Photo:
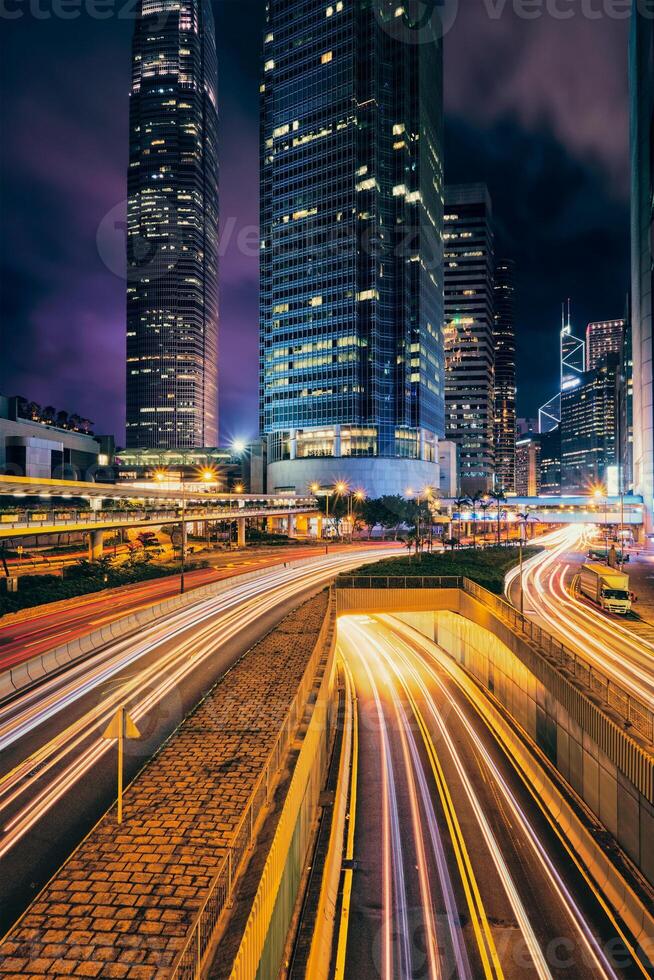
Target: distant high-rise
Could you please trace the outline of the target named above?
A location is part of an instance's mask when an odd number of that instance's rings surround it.
[[[460,446],[460,484],[463,494],[490,491],[494,482],[494,426],[495,412],[494,389],[494,263],[491,201],[485,184],[447,185],[445,212],[445,340],[446,366],[446,437]]]
[[[268,490],[306,490],[313,482],[326,489],[341,480],[374,496],[438,485],[437,439],[444,431],[442,232],[443,190],[442,139],[442,45],[436,12],[421,29],[419,45],[400,35],[409,15],[379,4],[308,0],[270,0],[267,7],[261,92],[260,426],[268,441]]]
[[[511,260],[504,259],[497,262],[495,269],[494,294],[495,397],[495,471],[497,486],[512,492],[515,488],[516,468],[516,345],[515,322],[515,263]]]
[[[586,369],[590,371],[599,367],[603,359],[609,354],[617,354],[622,357],[624,348],[625,336],[625,319],[616,319],[614,320],[599,321],[588,323],[586,330]]]
[[[182,449],[217,445],[218,216],[217,97],[217,63],[214,21],[210,0],[140,0],[133,38],[127,228],[127,447],[132,448]]]
[[[560,372],[559,391],[543,405],[539,408],[539,432],[544,433],[551,432],[561,424],[562,400],[562,393],[573,389],[581,383],[586,369],[586,340],[574,335],[571,319],[570,299],[567,301],[567,318],[564,304],[562,308],[561,330],[559,336]]]
[[[617,468],[619,453],[619,407],[620,359],[617,354],[607,354],[597,369],[583,375],[578,382],[561,393],[561,489],[563,494],[591,494],[595,488],[608,486],[611,468]]]
[[[651,532],[654,527],[654,421],[653,335],[652,306],[654,291],[654,146],[654,22],[648,12],[643,10],[640,4],[633,3],[630,57],[631,105],[632,207],[631,230],[631,314],[633,373],[633,465],[634,491],[643,495],[646,515],[646,529]]]
[[[515,457],[516,467],[515,491],[520,496],[538,497],[540,490],[541,452],[540,437],[537,433],[517,440]]]

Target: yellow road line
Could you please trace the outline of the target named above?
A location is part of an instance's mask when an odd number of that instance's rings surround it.
[[[451,674],[468,701],[490,732],[545,818],[611,923],[629,951],[635,963],[645,977],[650,977],[649,972],[641,962],[633,944],[619,922],[612,908],[608,903],[554,819],[545,803],[535,791],[521,767],[512,754],[510,742],[506,739],[502,732],[496,729],[492,720],[492,715],[482,708],[463,683]],[[535,749],[537,755],[546,760],[544,754],[519,723],[512,719],[513,725]],[[502,704],[489,692],[483,692],[503,718]],[[476,687],[475,681],[462,671],[468,686]],[[545,776],[549,779],[545,766]],[[626,882],[626,887],[633,892]]]
[[[342,658],[346,677],[346,685],[349,693],[352,698],[353,710],[352,761],[350,778],[348,827],[345,856],[346,860],[352,861],[354,852],[354,839],[356,815],[359,743],[358,745],[358,710],[355,684],[350,667],[345,657]],[[353,875],[353,868],[345,868],[343,875],[343,889],[338,937],[334,980],[345,980],[345,967]]]
[[[500,978],[504,976],[470,859],[448,786],[432,738],[416,700],[404,679],[398,675],[418,724],[426,749],[450,834],[478,945],[484,969],[484,976],[488,978]]]

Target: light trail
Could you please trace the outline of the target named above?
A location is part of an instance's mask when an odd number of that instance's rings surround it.
[[[62,729],[0,779],[0,816],[4,816],[3,835],[0,845],[0,858],[4,857],[67,792],[115,746],[100,735],[118,706],[127,706],[137,723],[166,698],[182,681],[216,654],[218,649],[274,607],[313,586],[319,586],[339,570],[378,559],[378,553],[360,552],[355,557],[339,555],[293,568],[276,570],[249,583],[235,584],[228,594],[203,600],[158,622],[151,628],[109,646],[59,678],[48,681],[7,705],[0,713],[0,747],[6,748],[30,733],[37,733],[39,727],[144,657],[153,654],[158,646],[174,644],[133,675],[119,682],[112,692],[100,694],[99,704]],[[41,785],[45,777],[50,777],[45,787]]]
[[[608,617],[570,594],[565,582],[570,566],[564,557],[568,552],[582,549],[588,530],[583,526],[572,526],[559,533],[560,538],[550,540],[554,545],[551,550],[534,557],[525,568],[523,584],[528,616],[539,618],[548,631],[557,636],[585,661],[598,667],[603,673],[645,704],[651,703],[654,696],[654,645],[631,632],[613,617]],[[506,578],[506,591],[509,596],[519,574],[519,569],[513,569]]]
[[[458,672],[446,653],[441,653],[437,647],[392,617],[382,616],[381,620],[387,623],[400,643],[400,635],[409,638],[411,642],[403,644],[405,654],[394,648],[419,687],[454,760],[457,769],[478,817],[485,838],[491,849],[505,887],[509,890],[512,904],[522,927],[528,930],[530,952],[535,953],[535,962],[539,977],[547,978],[551,975],[503,858],[464,768],[446,724],[434,701],[433,696],[420,674],[419,669],[425,670],[431,682],[441,691],[476,744],[476,748],[507,804],[517,825],[521,828],[541,866],[544,876],[548,880],[567,913],[598,975],[617,980],[617,976],[597,939],[592,933],[582,911],[564,882],[535,830],[490,754],[477,735],[475,727],[467,714],[451,695],[442,677],[431,663],[444,667],[453,681],[458,682]],[[416,647],[420,647],[423,657],[416,656]],[[411,662],[412,657],[415,661],[415,667]]]
[[[450,930],[459,917],[450,883],[448,902],[449,869],[443,875],[439,860],[439,826],[417,744],[403,702],[410,704],[430,760],[436,753],[433,737],[422,714],[421,704],[438,739],[439,753],[446,752],[450,762],[446,770],[456,777],[446,790],[458,808],[464,798],[474,819],[532,961],[534,974],[541,980],[550,980],[559,973],[553,972],[545,952],[552,937],[544,935],[538,906],[528,909],[524,901],[545,888],[558,917],[568,923],[561,935],[576,937],[574,946],[585,969],[593,976],[614,980],[627,974],[617,972],[566,878],[566,871],[556,861],[484,741],[495,738],[488,715],[476,705],[480,695],[471,681],[467,690],[456,665],[432,643],[405,624],[389,616],[350,616],[339,620],[339,645],[350,665],[355,658],[363,664],[369,686],[374,687],[377,678],[392,701],[409,794],[410,821],[416,846],[418,878],[425,925],[430,921],[428,906],[432,883],[422,880],[427,860],[422,830],[415,825],[420,804],[445,905],[453,950],[468,956],[461,932]],[[461,738],[457,726],[463,727],[486,786],[493,787],[493,798],[501,802],[500,810],[493,806],[494,821],[500,813],[519,853],[524,846],[532,857],[526,865],[520,860],[520,879],[516,877],[491,822],[488,802],[483,803],[473,782],[471,766],[461,754]],[[503,976],[501,963],[485,960],[477,937],[478,952],[482,957],[484,976]],[[612,929],[616,929],[631,948],[599,892],[594,893]],[[429,958],[428,975],[433,976],[446,965]],[[493,894],[492,880],[483,879],[481,893]],[[457,976],[467,977],[465,961],[457,960]],[[436,702],[435,693],[448,710],[453,709],[452,719]],[[643,976],[649,975],[631,949],[634,960]],[[466,822],[466,835],[475,836]],[[480,736],[480,720],[486,735]]]

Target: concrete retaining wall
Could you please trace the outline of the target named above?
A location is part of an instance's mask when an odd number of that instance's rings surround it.
[[[654,811],[651,776],[654,759],[649,758],[607,717],[603,725],[583,722],[582,702],[585,698],[583,692],[571,690],[580,699],[577,706],[564,703],[553,677],[548,680],[545,670],[538,671],[534,661],[537,655],[521,640],[500,624],[482,626],[464,614],[475,615],[472,605],[461,614],[446,610],[395,615],[438,644],[495,696],[533,740],[633,861],[650,883],[654,886]],[[610,751],[605,751],[594,737],[601,728],[604,743],[609,742]],[[461,607],[476,602],[463,595]]]

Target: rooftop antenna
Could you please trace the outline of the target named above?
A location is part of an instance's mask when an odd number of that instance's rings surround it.
[[[568,324],[570,327],[571,323],[571,301],[569,297],[568,299]]]

